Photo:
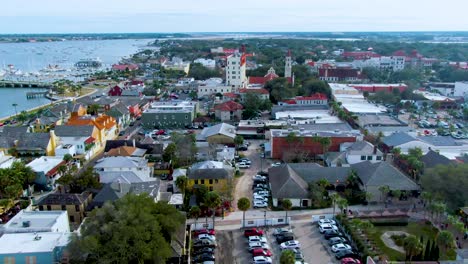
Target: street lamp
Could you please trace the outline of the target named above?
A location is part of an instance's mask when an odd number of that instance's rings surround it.
[[[18,104],[17,103],[13,103],[12,106],[14,107],[15,111],[15,116],[17,116],[17,108]]]

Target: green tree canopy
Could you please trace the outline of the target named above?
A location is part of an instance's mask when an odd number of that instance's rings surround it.
[[[190,66],[190,70],[188,76],[188,77],[192,77],[197,80],[205,80],[214,77],[221,77],[221,76],[220,72],[214,69],[210,69],[206,67],[199,63],[192,63]]]
[[[295,262],[295,255],[293,251],[291,250],[283,250],[280,257],[280,264],[294,264]]]
[[[173,234],[184,222],[184,217],[174,207],[163,202],[154,203],[153,199],[146,194],[136,195],[129,194],[112,203],[107,203],[101,208],[94,210],[83,224],[80,235],[74,235],[69,246],[72,263],[143,263],[147,262],[156,263],[164,263],[172,254],[170,243]]]
[[[22,195],[22,190],[28,187],[28,185],[34,182],[36,175],[34,171],[30,167],[26,166],[23,162],[19,161],[15,161],[10,168],[6,168],[0,169],[0,196],[3,198],[10,198],[15,199]]]
[[[243,197],[239,199],[237,203],[237,206],[239,210],[243,211],[243,226],[245,226],[245,211],[247,211],[250,207],[250,200],[248,198],[244,197]]]
[[[406,237],[403,242],[403,246],[406,252],[407,258],[411,261],[413,257],[417,255],[422,251],[423,247],[423,246],[420,241],[421,240],[418,240],[416,236],[412,235],[410,235]]]

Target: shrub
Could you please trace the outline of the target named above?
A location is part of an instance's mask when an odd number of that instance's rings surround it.
[[[402,235],[392,235],[391,238],[395,243],[396,245],[402,247],[404,243],[404,238],[405,240],[406,236],[405,234],[400,234]]]

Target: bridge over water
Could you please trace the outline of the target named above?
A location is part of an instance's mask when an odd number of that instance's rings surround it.
[[[52,86],[52,83],[48,82],[30,81],[16,81],[4,80],[0,80],[0,88],[48,88]]]

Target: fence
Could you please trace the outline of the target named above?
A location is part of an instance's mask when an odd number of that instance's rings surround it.
[[[252,227],[271,226],[286,225],[290,223],[291,219],[289,216],[286,222],[286,218],[282,217],[284,218],[268,218],[250,219],[246,219],[245,222],[245,226],[242,219],[241,222],[241,226],[246,227]]]
[[[334,219],[334,215],[332,214],[322,214],[320,215],[312,215],[311,218],[313,223],[315,223],[322,219]]]
[[[212,221],[208,221],[208,223],[204,222],[199,222],[192,224],[191,225],[191,230],[196,230],[207,229],[211,229],[213,228],[213,224]]]

